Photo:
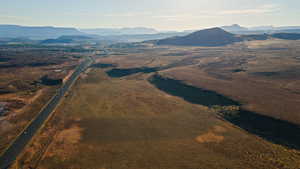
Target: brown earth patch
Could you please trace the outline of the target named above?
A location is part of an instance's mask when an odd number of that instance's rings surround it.
[[[13,124],[12,124],[8,121],[5,120],[1,121],[0,119],[0,133],[4,133],[4,132],[8,131],[14,127]]]
[[[227,131],[227,129],[225,127],[221,126],[216,126],[212,129],[216,132],[219,133],[223,133]]]
[[[42,97],[42,96],[45,91],[45,89],[41,89],[37,91],[32,97],[28,98],[17,98],[20,99],[23,103],[24,101],[25,106],[22,107],[22,108],[14,110],[15,113],[18,113],[23,112],[23,111],[40,97]]]
[[[219,143],[223,141],[224,140],[224,136],[218,135],[212,132],[208,132],[208,133],[203,134],[197,137],[196,136],[196,141],[200,143]]]
[[[69,129],[64,130],[58,134],[57,139],[58,142],[65,143],[72,143],[74,144],[79,142],[81,138],[81,133],[82,129],[81,128],[77,126],[74,126]]]
[[[68,157],[77,153],[78,151],[76,143],[77,144],[81,140],[82,134],[83,129],[77,126],[72,126],[71,128],[67,129],[64,130],[57,134],[49,148],[48,152],[45,153],[45,157],[50,157],[57,156],[64,160]]]
[[[219,143],[223,141],[224,140],[224,136],[223,136],[219,134],[223,133],[227,131],[227,128],[223,126],[217,125],[215,126],[210,130],[206,133],[196,137],[196,141],[200,143]]]

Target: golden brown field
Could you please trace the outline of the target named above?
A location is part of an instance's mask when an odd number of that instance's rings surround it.
[[[52,117],[44,127],[34,138],[19,158],[12,168],[77,169],[81,168],[88,169],[176,169],[223,168],[238,169],[242,168],[261,169],[296,169],[300,167],[299,135],[300,127],[299,105],[300,95],[299,91],[300,75],[299,41],[268,40],[240,43],[224,47],[176,47],[166,46],[160,47],[147,45],[139,48],[111,48],[112,53],[108,56],[96,59],[98,63],[86,71],[65,98]]]
[[[31,46],[26,47],[20,46],[0,46],[0,53],[2,61],[0,61],[0,106],[5,111],[0,111],[0,154],[6,149],[9,144],[39,112],[43,106],[47,103],[54,94],[59,85],[53,85],[43,84],[42,77],[48,76],[49,78],[54,80],[66,78],[78,63],[79,59],[77,58],[72,58],[77,54],[69,52],[64,52],[65,48],[59,49],[46,47],[42,48]]]
[[[128,168],[132,169],[151,168],[157,169],[162,168],[196,168],[260,168],[299,168],[300,155],[299,151],[275,144],[247,132],[221,119],[214,110],[204,106],[190,103],[178,97],[173,96],[159,90],[147,81],[152,74],[138,74],[120,78],[111,78],[107,76],[103,69],[94,68],[81,78],[57,110],[55,115],[20,157],[14,167],[19,168],[99,168]]]
[[[152,52],[122,55],[123,56],[113,56],[101,60],[106,63],[114,63],[118,65],[122,68],[139,67],[143,66],[152,67],[160,67],[170,65],[168,69],[162,70],[161,73],[167,76],[184,81],[189,84],[215,91],[243,103],[245,108],[255,112],[300,124],[300,87],[300,57],[299,59],[300,41],[266,40],[268,41],[253,41],[241,43],[226,47],[209,48],[199,47],[169,47],[165,50],[153,48]]]

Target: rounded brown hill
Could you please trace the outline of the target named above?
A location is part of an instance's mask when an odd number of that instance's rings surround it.
[[[212,29],[207,29],[198,31],[182,37],[175,37],[164,39],[157,41],[158,46],[159,45],[168,45],[189,46],[222,46],[242,41],[242,38],[239,37],[220,28],[210,28]]]

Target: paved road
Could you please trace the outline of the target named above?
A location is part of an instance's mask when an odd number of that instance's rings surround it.
[[[24,148],[29,142],[36,132],[38,131],[45,121],[54,110],[59,103],[61,99],[70,88],[75,81],[76,81],[80,74],[90,66],[93,62],[93,61],[89,56],[84,62],[79,65],[66,83],[58,90],[56,94],[49,102],[41,111],[40,113],[29,125],[17,138],[2,155],[0,158],[0,169],[5,169],[9,167],[16,159],[19,154],[21,153]]]

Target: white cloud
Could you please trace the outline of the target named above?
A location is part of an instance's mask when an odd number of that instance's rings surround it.
[[[84,17],[136,17],[151,16],[151,13],[149,12],[132,12],[116,13],[101,13],[97,12],[83,11],[74,12],[68,11],[70,12],[65,12],[62,14],[75,17],[83,16]]]
[[[264,4],[266,5],[262,5],[255,8],[242,9],[234,10],[236,9],[230,10],[226,10],[216,11],[212,10],[206,11],[202,11],[195,13],[172,14],[159,15],[155,15],[151,17],[157,18],[160,18],[169,21],[176,21],[191,20],[201,18],[214,18],[229,15],[250,15],[265,14],[272,13],[280,11],[280,6],[276,4]]]
[[[110,17],[135,17],[148,16],[152,14],[149,12],[128,12],[126,13],[110,13],[104,14],[101,16]]]
[[[263,14],[276,12],[280,10],[280,7],[278,5],[274,4],[267,4],[265,5],[259,6],[256,8],[240,10],[226,10],[218,12],[216,13],[220,15],[224,15],[241,14]]]
[[[23,16],[19,16],[7,15],[1,15],[0,13],[0,18],[1,20],[5,20],[6,22],[6,20],[13,21],[11,20],[16,21],[26,21],[31,19],[28,18]]]
[[[193,14],[189,14],[185,13],[187,14],[173,15],[159,15],[153,16],[151,17],[156,18],[163,19],[169,21],[182,21],[193,20],[203,18],[212,18],[217,17],[216,15],[206,14],[208,13],[200,12],[202,13]]]
[[[0,15],[0,18],[9,19],[19,19],[19,17],[17,16],[12,16],[4,15]]]
[[[110,14],[105,14],[101,16],[110,17],[131,17],[138,16],[134,13],[114,13]]]

